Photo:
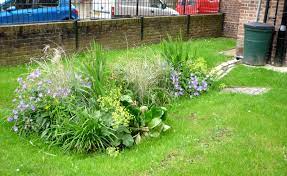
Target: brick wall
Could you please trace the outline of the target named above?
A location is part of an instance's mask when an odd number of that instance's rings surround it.
[[[46,45],[59,46],[63,47],[68,53],[76,51],[76,41],[79,50],[86,49],[94,41],[95,41],[101,44],[106,48],[124,48],[128,46],[136,46],[147,43],[157,43],[168,35],[175,36],[180,34],[187,39],[194,37],[218,37],[222,35],[222,24],[223,18],[222,14],[212,14],[208,15],[198,15],[190,16],[189,25],[189,32],[187,32],[188,16],[170,17],[152,17],[144,18],[143,23],[143,38],[141,38],[141,21],[139,18],[125,19],[90,21],[79,21],[76,28],[74,22],[66,22],[43,24],[17,25],[13,26],[4,26],[0,27],[0,65],[13,65],[28,62],[31,57],[36,57],[42,54],[42,50]]]
[[[221,0],[220,5],[220,11],[225,14],[224,17],[224,26],[223,35],[227,37],[237,38],[238,29],[240,14],[241,4],[240,0]]]

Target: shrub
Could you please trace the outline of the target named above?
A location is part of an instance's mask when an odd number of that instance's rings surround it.
[[[211,81],[210,77],[207,76],[208,72],[206,61],[200,57],[196,58],[196,54],[190,54],[190,43],[185,43],[180,36],[174,40],[170,38],[162,43],[162,56],[170,65],[170,79],[174,96],[177,97],[187,95],[191,97],[198,96],[203,93],[207,91],[208,88]]]

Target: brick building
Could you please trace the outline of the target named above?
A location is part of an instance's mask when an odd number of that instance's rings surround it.
[[[256,14],[259,0],[221,0],[221,12],[225,13],[224,26],[224,36],[229,37],[237,38],[237,55],[242,57],[243,53],[244,31],[244,24],[249,22],[256,21]],[[281,25],[283,15],[284,5],[284,0],[270,0],[269,9],[267,16],[267,23],[275,24],[275,29],[273,41],[273,46],[270,63],[274,65],[274,59],[275,55],[278,31]],[[266,4],[267,0],[262,0],[261,12],[260,15],[259,22],[263,22],[266,10]],[[285,66],[287,63],[287,54],[285,54]],[[287,45],[287,37],[286,39],[285,45]]]

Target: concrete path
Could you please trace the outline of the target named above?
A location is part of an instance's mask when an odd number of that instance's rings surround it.
[[[252,87],[235,87],[231,88],[224,88],[222,91],[222,92],[227,93],[238,93],[251,95],[255,96],[256,95],[260,95],[266,93],[271,89],[267,88],[253,87]]]
[[[210,73],[211,76],[215,77],[216,80],[222,79],[225,76],[234,68],[237,63],[239,63],[239,60],[235,59],[231,60],[230,60],[219,65],[213,69]]]

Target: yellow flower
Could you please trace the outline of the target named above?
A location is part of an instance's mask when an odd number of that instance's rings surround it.
[[[121,94],[121,90],[120,88],[117,88],[113,89],[105,96],[100,97],[98,100],[99,104],[100,102],[100,107],[105,111],[112,111],[113,127],[114,128],[118,128],[119,124],[120,125],[128,126],[130,121],[133,117],[125,108],[121,106],[120,100]]]

